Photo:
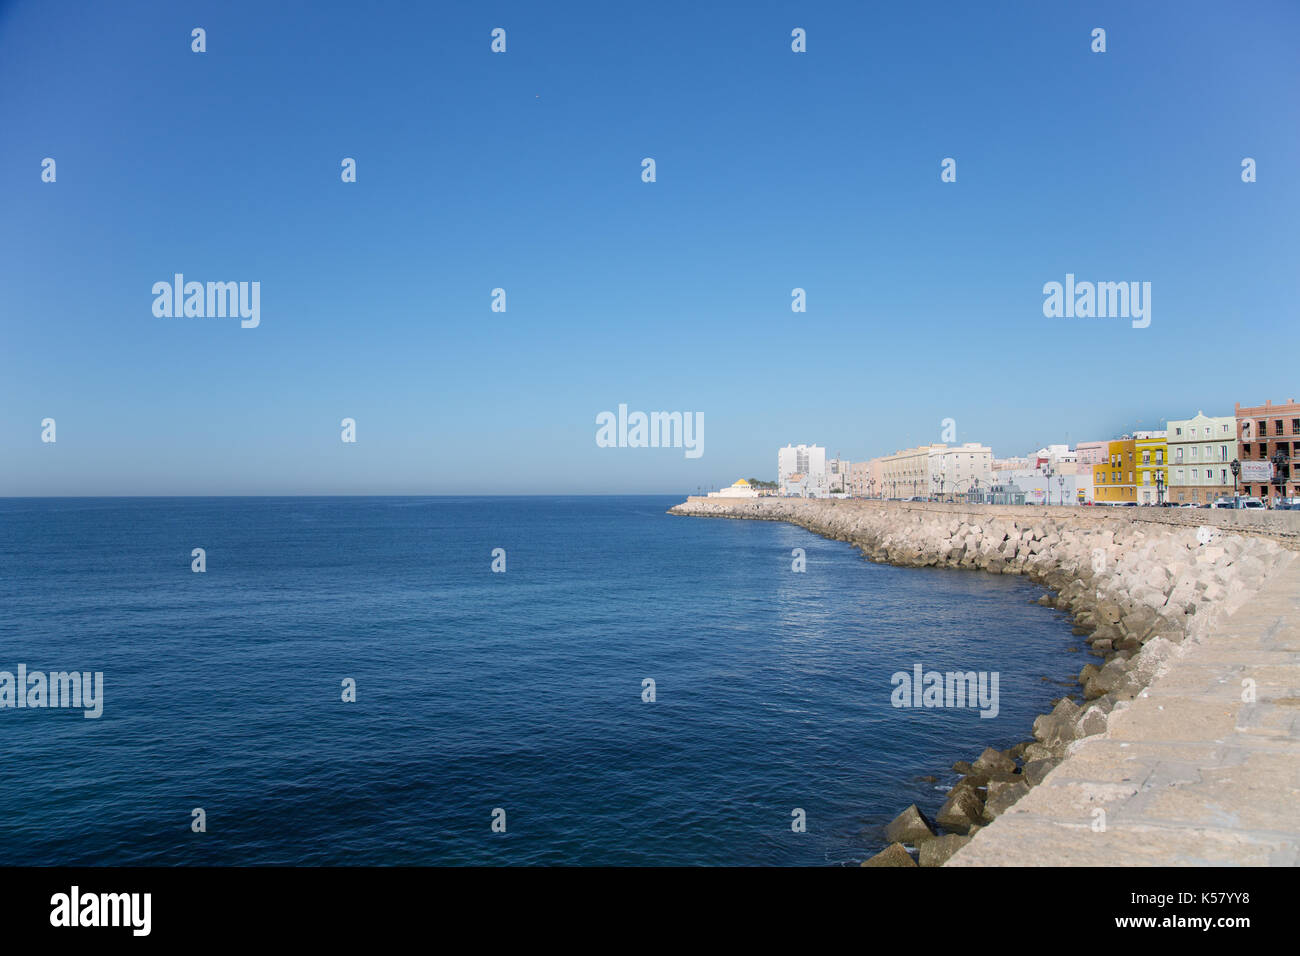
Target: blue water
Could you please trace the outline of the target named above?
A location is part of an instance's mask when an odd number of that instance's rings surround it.
[[[954,760],[1024,739],[1033,718],[1067,689],[1049,682],[1081,667],[1063,615],[1028,603],[1042,592],[1016,577],[871,565],[853,548],[783,524],[667,516],[673,497],[567,498],[0,499],[0,669],[103,671],[105,711],[97,721],[70,710],[0,709],[0,864],[834,864],[858,861],[882,847],[881,826],[911,801],[936,812]],[[988,721],[975,710],[895,709],[889,675],[919,662],[927,668],[999,671],[1001,715]],[[491,551],[506,548],[507,573],[491,573]],[[191,809],[206,811],[207,833],[191,833]],[[791,573],[791,549],[807,552],[807,572]],[[206,548],[207,572],[189,569],[194,547]],[[357,702],[341,701],[343,678],[357,680]],[[792,809],[806,811],[807,833],[791,832]],[[497,807],[506,810],[506,833],[489,828]],[[640,699],[646,677],[656,680],[657,701]]]

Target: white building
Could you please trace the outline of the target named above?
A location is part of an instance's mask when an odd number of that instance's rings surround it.
[[[1054,444],[1038,449],[1034,456],[1039,466],[1044,462],[1053,464],[1054,469],[1061,464],[1075,464],[1078,460],[1077,451],[1069,448],[1068,444]]]
[[[782,447],[778,453],[778,485],[780,495],[796,495],[804,497],[824,497],[830,491],[825,447],[801,444]],[[794,475],[802,476],[798,479],[791,481]]]
[[[1093,489],[1091,468],[1078,466],[1073,463],[1063,463],[1050,469],[1036,467],[1006,470],[997,473],[997,481],[1003,483],[1015,483],[1025,495],[1025,505],[1080,505],[1093,499]]]
[[[959,446],[931,445],[929,453],[929,468],[931,479],[931,492],[946,497],[950,495],[964,495],[980,489],[989,489],[993,479],[991,449],[976,442],[968,442]]]
[[[708,497],[725,498],[758,498],[760,493],[744,478],[738,480],[732,485],[715,492],[709,492]]]
[[[827,468],[828,491],[832,494],[848,494],[851,490],[849,480],[852,463],[839,457],[828,459]]]

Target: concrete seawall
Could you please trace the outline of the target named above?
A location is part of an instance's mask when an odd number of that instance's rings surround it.
[[[785,521],[858,546],[873,561],[1026,575],[1056,592],[1044,602],[1070,612],[1098,661],[1082,668],[1077,691],[1034,722],[1031,740],[1002,752],[988,748],[976,760],[953,765],[962,775],[933,823],[911,806],[889,828],[890,847],[868,863],[875,865],[1045,865],[1296,865],[1300,859],[1300,626],[1300,512],[1248,512],[1193,509],[1014,507],[844,500],[691,498],[669,511],[679,515]]]

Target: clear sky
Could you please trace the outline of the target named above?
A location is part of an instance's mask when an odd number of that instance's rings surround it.
[[[942,418],[956,419],[958,440],[990,443],[998,456],[1162,425],[1165,419],[1300,396],[1295,333],[1300,287],[1300,4],[1293,2],[609,3],[72,3],[20,0],[0,5],[0,494],[679,493],[748,476],[774,478],[779,445],[812,441],[856,459],[939,439]],[[1043,285],[1070,273],[1082,280],[1151,282],[1151,322],[1043,317]],[[152,286],[180,271],[188,280],[261,282],[260,327],[228,319],[154,317]],[[618,407],[702,413],[705,451],[597,447],[595,417]],[[57,420],[57,443],[41,443],[41,419]],[[357,183],[340,181],[342,158],[357,160]],[[340,441],[342,418],[357,420],[357,443]],[[507,30],[507,52],[490,52],[492,28]],[[807,290],[807,313],[791,312],[792,288]],[[957,182],[939,181],[944,157],[957,160]],[[191,52],[192,28],[206,29],[207,53]],[[1242,183],[1242,158],[1256,159],[1258,182]],[[793,28],[807,30],[807,53],[791,52]],[[1093,27],[1106,29],[1106,53],[1091,52]],[[642,182],[642,158],[656,159],[657,182]],[[507,312],[490,311],[495,287],[506,289]],[[41,182],[43,158],[56,159],[56,182]]]

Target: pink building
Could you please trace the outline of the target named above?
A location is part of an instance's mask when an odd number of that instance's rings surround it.
[[[1076,449],[1077,457],[1077,464],[1082,465],[1092,465],[1105,463],[1108,459],[1108,453],[1109,442],[1105,441],[1079,442]]]

